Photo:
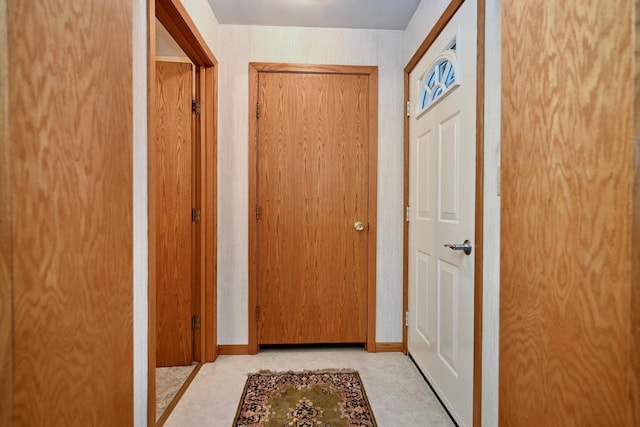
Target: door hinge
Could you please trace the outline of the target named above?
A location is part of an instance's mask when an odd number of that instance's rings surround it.
[[[409,325],[409,311],[406,311],[405,314],[405,326],[408,327]]]
[[[406,222],[410,222],[410,207],[408,204],[406,207],[406,213],[405,218]]]
[[[197,115],[201,114],[201,104],[199,101],[193,100],[192,101],[192,113]]]
[[[256,322],[259,318],[259,308],[260,307],[256,306],[255,314]]]
[[[192,222],[200,222],[201,220],[201,209],[199,208],[192,208]]]
[[[260,211],[261,211],[259,206],[256,206],[255,209],[255,216],[256,220],[259,220],[260,215]]]
[[[196,329],[200,329],[201,325],[201,320],[200,316],[193,315],[191,321],[191,325],[192,331],[195,331]]]
[[[409,99],[407,102],[406,109],[406,113],[407,117],[411,117],[411,102]]]
[[[259,119],[259,105],[257,102],[256,107],[256,118]]]

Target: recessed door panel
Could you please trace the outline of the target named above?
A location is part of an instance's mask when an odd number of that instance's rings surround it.
[[[417,168],[416,173],[417,179],[415,183],[417,190],[417,214],[418,218],[427,220],[431,219],[432,213],[432,209],[430,199],[433,198],[429,196],[434,192],[430,185],[435,181],[429,176],[435,172],[432,166],[433,160],[433,154],[435,150],[432,149],[433,140],[431,131],[428,131],[417,139]]]
[[[455,374],[457,370],[458,326],[458,268],[439,259],[438,264],[438,310],[439,314],[438,331],[438,354],[442,361],[447,364],[451,371]]]
[[[431,290],[435,287],[431,280],[429,267],[431,258],[428,254],[418,251],[416,256],[417,260],[416,289],[416,294],[414,310],[417,324],[417,331],[428,344],[431,341],[430,337],[434,336],[430,331],[435,329],[434,323],[430,321],[431,314],[435,311],[424,308],[432,306],[435,302]]]
[[[459,111],[456,114],[439,125],[439,137],[438,141],[440,157],[439,158],[439,177],[438,181],[439,185],[439,219],[442,221],[457,222],[459,217],[459,200],[460,196],[459,191],[459,164],[460,160],[458,152],[458,133]]]

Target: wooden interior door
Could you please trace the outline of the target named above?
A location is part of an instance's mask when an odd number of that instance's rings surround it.
[[[367,271],[368,223],[369,77],[362,75],[322,74],[277,72],[259,74],[259,113],[257,191],[257,263],[259,344],[342,343],[364,343],[367,338]]]
[[[467,0],[457,11],[410,74],[411,116],[409,120],[410,147],[409,162],[409,201],[410,205],[409,238],[409,299],[408,351],[458,424],[462,426],[472,426],[473,404],[474,334],[474,248],[469,253],[444,247],[448,244],[461,244],[467,240],[472,243],[475,234],[476,68],[476,4]]]
[[[157,194],[156,213],[157,236],[156,247],[157,267],[156,278],[157,282],[156,361],[157,366],[190,365],[193,360],[192,302],[193,282],[193,234],[192,230],[193,184],[192,112],[193,76],[191,63],[156,61],[156,123],[155,132],[156,152],[156,178]]]
[[[631,279],[632,265],[638,263],[632,252],[631,213],[633,162],[633,1],[597,2],[514,0],[503,3],[502,32],[502,140],[501,239],[499,421],[502,426],[637,426],[631,415],[631,365],[632,315],[640,309],[630,297],[639,284]]]

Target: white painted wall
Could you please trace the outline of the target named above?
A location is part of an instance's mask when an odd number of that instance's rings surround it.
[[[379,93],[377,289],[376,342],[402,342],[402,330],[403,132],[403,85],[404,31],[220,25],[219,123],[218,274],[218,344],[248,344],[248,133],[248,62],[283,62],[352,65],[379,65]]]
[[[498,425],[498,344],[499,332],[500,212],[500,198],[498,194],[500,155],[501,38],[501,0],[486,0],[485,65],[485,118],[484,211],[483,308],[482,420],[482,425],[489,427]],[[405,55],[405,64],[409,61],[448,5],[450,0],[422,0],[406,30]]]

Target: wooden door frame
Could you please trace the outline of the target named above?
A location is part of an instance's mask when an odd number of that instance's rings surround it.
[[[9,427],[12,423],[13,399],[13,285],[12,272],[13,260],[11,220],[2,220],[0,224],[0,427]],[[9,169],[11,162],[9,151],[8,106],[8,62],[9,58],[8,49],[8,4],[7,0],[0,0],[0,218],[12,218],[10,195]]]
[[[258,306],[257,263],[257,227],[255,219],[255,211],[257,198],[258,132],[258,120],[256,113],[259,87],[258,83],[259,73],[352,74],[367,75],[369,79],[369,149],[368,201],[369,231],[367,249],[367,336],[366,349],[370,352],[376,352],[376,261],[377,195],[377,161],[378,139],[378,66],[322,65],[280,63],[249,63],[249,201],[248,205],[249,253],[248,313],[249,339],[248,350],[249,354],[256,354],[259,349],[256,312]]]
[[[148,0],[148,154],[148,216],[148,253],[148,272],[149,276],[148,305],[148,426],[155,426],[156,396],[155,390],[156,320],[156,255],[155,242],[157,231],[154,208],[157,199],[155,133],[155,57],[156,51],[155,34],[155,18],[160,21],[195,66],[196,82],[196,99],[201,102],[201,114],[197,116],[195,134],[197,162],[194,166],[196,174],[196,206],[201,208],[201,222],[196,224],[196,268],[195,274],[197,298],[194,305],[198,307],[195,314],[201,317],[201,328],[195,332],[194,360],[204,362],[213,362],[217,356],[216,284],[217,280],[217,133],[218,63],[180,0]]]
[[[476,87],[477,91],[476,100],[476,165],[475,188],[474,287],[474,358],[473,391],[473,425],[477,427],[481,426],[482,376],[482,321],[483,287],[483,238],[484,180],[484,109],[485,43],[485,0],[477,0],[477,74]],[[407,108],[410,97],[410,74],[461,6],[465,0],[452,0],[449,4],[404,69],[405,122],[404,127],[404,201],[403,212],[409,205],[409,152],[410,138],[409,131],[410,119]],[[409,223],[405,220],[404,226],[403,271],[403,313],[408,312],[408,277],[409,267],[408,263],[409,247]],[[403,353],[408,354],[407,339],[407,325],[403,329]]]

